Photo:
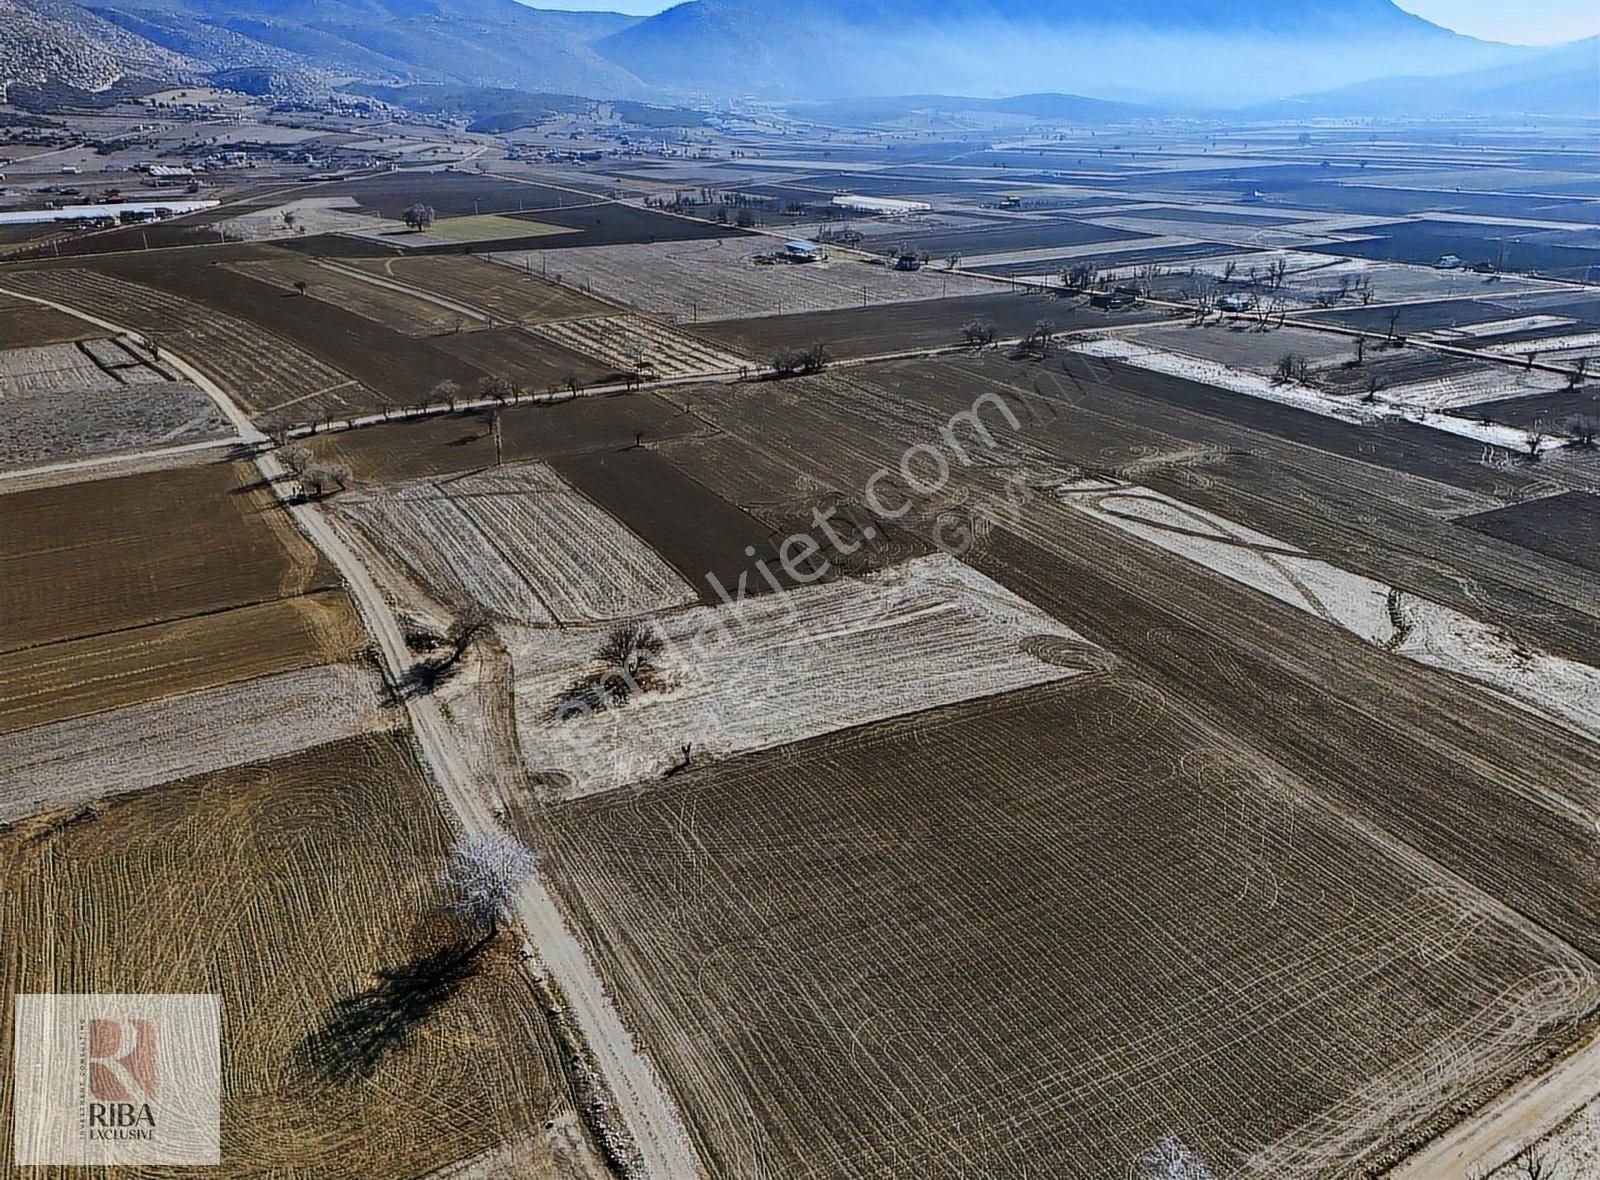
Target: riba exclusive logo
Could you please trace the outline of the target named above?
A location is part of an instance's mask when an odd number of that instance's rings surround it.
[[[215,1164],[220,1162],[220,1000],[216,995],[41,994],[16,996],[14,1055],[17,1099],[13,1149],[16,1164]]]

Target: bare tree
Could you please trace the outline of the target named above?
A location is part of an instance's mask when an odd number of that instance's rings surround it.
[[[502,829],[489,832],[462,836],[455,841],[441,876],[441,883],[450,891],[452,907],[483,933],[484,942],[492,940],[498,932],[500,921],[508,915],[519,889],[537,868],[537,859],[531,851]]]
[[[1041,357],[1048,357],[1055,339],[1057,329],[1053,321],[1046,319],[1041,319],[1036,324],[1027,341],[1028,346],[1038,351]]]
[[[962,330],[967,344],[980,349],[993,344],[998,334],[998,330],[992,322],[984,319],[974,319],[966,324]]]
[[[1516,1170],[1515,1175],[1523,1180],[1542,1180],[1547,1175],[1548,1165],[1546,1154],[1535,1144],[1528,1144],[1521,1149],[1513,1159],[1512,1164]]]
[[[309,284],[304,280],[295,280],[293,284],[294,288],[298,294],[303,297],[307,294]]]
[[[1577,359],[1568,375],[1569,388],[1577,388],[1582,385],[1586,378],[1590,362],[1590,357],[1586,356]]]
[[[1308,377],[1309,369],[1307,358],[1295,352],[1287,352],[1279,359],[1275,372],[1276,379],[1281,383],[1304,383]]]
[[[482,607],[474,604],[461,612],[453,622],[445,640],[445,649],[418,662],[405,672],[396,688],[396,695],[403,697],[426,694],[435,690],[456,669],[474,641],[490,624],[489,616]]]
[[[1359,366],[1364,365],[1367,340],[1364,335],[1357,336],[1356,346],[1355,365]]]
[[[1167,1134],[1140,1157],[1137,1174],[1138,1180],[1212,1180],[1213,1175],[1208,1165],[1176,1136]]]
[[[434,385],[429,394],[429,400],[435,403],[443,402],[452,410],[456,408],[460,392],[460,387],[454,380],[444,379]]]
[[[1397,308],[1390,311],[1387,317],[1387,339],[1392,340],[1396,337],[1398,322],[1401,314],[1400,310]]]
[[[608,632],[596,652],[594,668],[568,685],[555,699],[547,713],[551,720],[562,721],[589,715],[604,708],[625,706],[634,696],[660,687],[660,676],[656,661],[666,645],[658,631],[649,621],[638,620],[618,625]]]
[[[1578,415],[1567,420],[1564,427],[1572,437],[1574,447],[1591,448],[1595,446],[1597,436],[1600,436],[1600,418],[1590,415]]]
[[[513,381],[502,375],[495,375],[482,378],[478,386],[479,397],[492,399],[503,404],[517,396],[518,388]]]
[[[437,216],[433,207],[424,203],[418,202],[408,207],[403,211],[402,218],[405,224],[414,231],[421,231],[431,226]]]

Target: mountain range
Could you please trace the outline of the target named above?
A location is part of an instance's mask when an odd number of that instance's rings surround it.
[[[936,93],[994,98],[1021,93],[1091,95],[1099,99],[1213,111],[1315,94],[1295,109],[1325,113],[1425,109],[1429,106],[1595,114],[1600,55],[1590,42],[1551,54],[1480,41],[1447,31],[1382,0],[1299,0],[1292,4],[1221,4],[1205,0],[690,0],[644,20],[612,13],[547,11],[509,0],[0,0],[0,89],[57,84],[98,91],[128,77],[198,81],[218,70],[306,71],[329,82],[448,83],[619,98],[705,103],[741,96],[817,100]]]

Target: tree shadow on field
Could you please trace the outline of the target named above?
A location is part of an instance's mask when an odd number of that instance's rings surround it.
[[[491,938],[486,936],[472,940],[458,939],[416,956],[399,966],[377,970],[373,986],[336,1002],[324,1023],[301,1040],[295,1055],[300,1071],[337,1085],[368,1079],[388,1055],[405,1044],[420,1026],[459,992],[464,984],[479,973]]]

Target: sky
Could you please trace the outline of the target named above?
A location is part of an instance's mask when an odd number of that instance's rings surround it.
[[[1600,0],[1526,0],[1512,5],[1503,0],[1396,0],[1400,7],[1455,31],[1484,39],[1521,44],[1549,44],[1570,41],[1600,34]]]
[[[1396,0],[1399,6],[1447,28],[1479,38],[1521,44],[1554,44],[1600,34],[1600,0],[1523,0],[1514,4],[1501,0]],[[660,11],[677,0],[523,0],[537,7],[577,10],[602,10],[644,15]]]

